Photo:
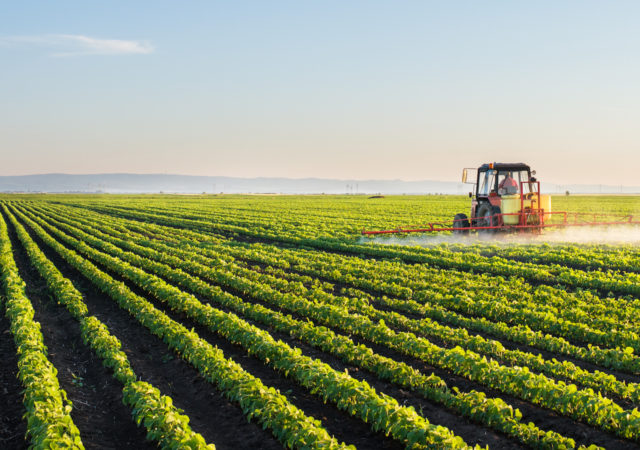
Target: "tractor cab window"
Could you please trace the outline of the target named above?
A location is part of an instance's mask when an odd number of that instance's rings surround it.
[[[503,170],[498,173],[497,184],[498,182],[498,195],[512,195],[520,193],[521,182],[526,182],[523,186],[523,190],[525,194],[529,192],[529,175],[526,170],[520,171],[507,171]]]
[[[479,173],[479,179],[478,196],[488,196],[491,192],[495,192],[496,186],[495,182],[496,170],[491,169]]]

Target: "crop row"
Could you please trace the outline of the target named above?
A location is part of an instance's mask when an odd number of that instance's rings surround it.
[[[145,299],[135,294],[122,283],[117,281],[90,262],[62,245],[45,232],[40,226],[18,213],[19,217],[26,222],[34,233],[61,256],[65,261],[78,270],[102,291],[111,297],[124,309],[154,334],[158,336],[183,358],[193,365],[205,378],[217,386],[231,401],[238,402],[249,419],[254,418],[266,428],[270,428],[276,437],[289,447],[324,446],[328,448],[346,448],[327,433],[318,420],[307,416],[273,388],[265,386],[261,381],[247,372],[238,364],[224,357],[223,352],[202,339],[194,331],[190,331],[160,311]]]
[[[558,378],[571,380],[605,393],[610,393],[636,402],[640,400],[640,390],[637,384],[620,382],[613,376],[598,371],[590,372],[580,368],[569,362],[549,361],[527,352],[506,349],[501,343],[478,336],[470,336],[466,329],[443,326],[429,319],[413,320],[397,313],[375,309],[366,300],[355,298],[337,297],[316,288],[311,291],[300,285],[275,278],[270,275],[239,267],[230,261],[226,261],[223,266],[225,271],[235,276],[276,287],[280,291],[291,292],[318,301],[335,305],[350,305],[350,312],[364,315],[375,321],[382,320],[394,327],[411,331],[417,334],[444,341],[450,346],[457,346],[493,357],[511,365],[527,366],[531,369]],[[102,223],[82,227],[87,234],[78,229],[63,225],[64,229],[75,234],[86,242],[101,245],[100,239],[152,259],[178,267],[185,271],[206,276],[211,267],[216,265],[216,260],[207,258],[200,254],[170,247],[156,241],[142,239],[131,234],[120,233]],[[385,303],[390,306],[406,305],[406,301],[395,301],[387,299]],[[118,255],[132,262],[126,253]],[[96,227],[112,234],[108,235],[100,231]],[[220,258],[223,254],[216,252],[216,258]]]
[[[459,348],[443,349],[411,333],[396,333],[382,322],[375,324],[365,317],[349,314],[348,310],[334,305],[318,304],[290,294],[282,294],[264,285],[258,285],[228,274],[221,270],[216,273],[216,281],[228,284],[241,291],[259,294],[261,299],[332,326],[361,336],[378,344],[385,345],[484,384],[576,418],[612,431],[629,438],[637,438],[638,434],[635,428],[640,425],[640,412],[624,410],[610,400],[597,395],[589,390],[579,390],[575,386],[553,381],[541,375],[534,374],[527,370],[519,367],[503,367],[495,361],[489,361],[470,351]],[[63,233],[57,232],[61,238]]]
[[[335,197],[310,197],[293,202],[291,198],[281,199],[271,199],[267,203],[261,199],[242,198],[234,199],[225,196],[223,201],[204,202],[200,199],[182,199],[178,202],[168,201],[159,202],[137,201],[129,198],[127,202],[110,201],[106,203],[93,200],[89,202],[73,202],[84,207],[103,207],[122,210],[138,209],[163,214],[179,215],[197,220],[206,219],[212,214],[220,218],[220,221],[238,223],[247,228],[259,227],[264,230],[277,233],[294,231],[298,237],[336,236],[343,237],[352,236],[364,228],[375,228],[443,220],[448,223],[459,210],[458,206],[450,198],[432,197],[431,204],[414,202],[411,197],[398,200],[385,199],[384,203],[363,201],[353,197],[342,197],[337,202]]]
[[[250,353],[299,382],[313,393],[333,402],[339,407],[371,424],[374,430],[383,431],[411,446],[445,445],[454,448],[467,447],[463,440],[444,427],[431,424],[412,409],[400,406],[395,399],[379,393],[365,383],[354,379],[344,372],[338,372],[322,362],[305,356],[299,351],[282,342],[277,342],[266,332],[249,324],[235,315],[217,310],[208,305],[204,305],[193,296],[179,290],[156,277],[123,261],[92,249],[84,243],[52,229],[54,233],[84,254],[89,255],[110,270],[130,280],[176,310],[244,348]],[[45,232],[25,216],[19,215],[39,234]]]
[[[640,272],[640,255],[634,251],[628,251],[623,245],[619,245],[614,248],[590,245],[577,246],[573,245],[548,244],[542,245],[476,245],[444,244],[443,247],[448,250],[465,253],[475,253],[487,257],[497,256],[508,259],[513,259],[524,262],[549,265],[554,264],[576,268],[587,271],[598,270],[606,271],[612,269],[624,272]]]
[[[189,418],[174,407],[172,399],[164,395],[154,386],[142,381],[138,381],[125,353],[120,350],[121,344],[117,338],[109,333],[108,328],[94,316],[89,316],[81,293],[59,271],[46,257],[24,229],[6,209],[4,209],[13,225],[19,238],[33,265],[46,282],[48,287],[58,302],[66,307],[72,316],[79,322],[82,340],[103,360],[103,364],[112,370],[115,378],[123,385],[123,400],[132,410],[133,418],[139,426],[143,424],[147,430],[147,438],[158,443],[161,448],[173,449],[186,448],[193,449],[216,448],[213,444],[207,445],[202,436],[192,430],[188,424]]]
[[[626,331],[627,321],[635,322],[640,310],[640,300],[605,299],[601,301],[595,296],[589,295],[582,301],[578,295],[568,296],[560,291],[551,289],[537,289],[535,294],[541,297],[534,305],[517,295],[524,287],[521,278],[544,284],[564,284],[569,279],[576,281],[569,284],[580,289],[600,288],[632,294],[638,283],[624,274],[580,271],[566,268],[520,263],[496,257],[486,258],[479,255],[467,255],[436,248],[427,249],[406,247],[397,248],[381,245],[358,245],[338,240],[300,239],[286,233],[273,234],[254,229],[248,229],[231,224],[171,217],[131,210],[127,210],[123,215],[175,227],[188,228],[205,232],[220,231],[227,233],[244,235],[251,238],[311,247],[323,252],[327,251],[415,263],[420,274],[418,286],[437,286],[437,281],[428,279],[433,270],[421,270],[424,264],[466,272],[478,272],[514,278],[514,295],[510,297],[510,304],[525,310],[525,315],[532,307],[542,315],[546,315],[547,322],[555,317],[575,322],[583,323],[606,330],[594,343],[602,344],[599,339],[617,340],[616,332],[634,348],[639,341],[638,334]],[[412,290],[403,284],[393,283],[391,295],[411,295]],[[614,276],[616,282],[609,280],[606,287],[600,281]],[[453,275],[460,279],[464,274],[454,275],[450,270],[445,276]],[[474,276],[471,283],[475,285],[479,278]],[[613,346],[628,346],[620,341]],[[469,284],[459,287],[460,290],[469,288]],[[405,263],[403,270],[408,270]],[[617,330],[613,334],[609,330]],[[388,279],[388,274],[382,274]]]
[[[71,417],[72,404],[67,398],[66,392],[60,388],[55,367],[48,359],[39,323],[34,321],[34,310],[24,291],[24,283],[20,276],[13,256],[6,223],[0,214],[0,273],[4,290],[0,298],[0,305],[6,308],[5,313],[10,323],[10,331],[13,336],[18,356],[18,377],[24,388],[23,401],[26,411],[24,416],[27,422],[27,435],[32,447],[39,448],[54,446],[72,448],[84,448],[79,431]]]
[[[525,425],[519,422],[520,413],[507,405],[502,400],[487,398],[484,394],[477,392],[461,393],[449,390],[441,379],[433,375],[426,377],[411,367],[376,354],[364,345],[355,345],[352,340],[322,327],[315,327],[311,322],[297,320],[266,308],[258,304],[244,302],[239,298],[210,285],[197,278],[158,263],[154,263],[129,253],[116,251],[119,257],[164,277],[179,285],[206,297],[251,319],[265,324],[333,354],[348,362],[369,370],[383,379],[388,379],[404,387],[416,390],[428,399],[436,401],[461,413],[511,435],[532,446],[565,445],[573,446],[573,442],[552,432],[543,432],[531,424]],[[168,251],[161,253],[138,246],[138,250],[147,257],[191,271],[207,278],[215,275],[209,264],[204,265],[194,262],[196,255]],[[91,228],[92,235],[80,234],[80,238],[95,245],[101,244],[93,237],[101,233],[97,229]],[[113,253],[114,248],[103,245],[105,249],[109,248]],[[124,240],[119,244],[127,244]],[[179,253],[181,257],[173,256]]]
[[[411,300],[395,301],[384,297],[376,299],[379,303],[404,311],[423,315],[441,322],[490,334],[535,347],[569,356],[616,369],[637,373],[640,367],[640,361],[633,353],[631,348],[601,348],[594,344],[584,347],[573,345],[562,338],[542,333],[551,331],[574,340],[585,340],[585,325],[558,319],[551,313],[537,314],[522,308],[512,308],[513,302],[504,303],[490,291],[469,289],[469,293],[459,292],[459,288],[450,284],[459,285],[459,279],[452,275],[453,280],[447,280],[446,273],[434,280],[421,281],[410,295],[420,299],[420,303]],[[331,281],[385,294],[403,294],[405,287],[387,282],[385,277],[396,267],[393,263],[381,263],[374,266],[368,260],[363,263],[335,255],[323,255],[316,252],[283,249],[254,244],[215,245],[208,242],[198,247],[197,252],[219,258],[226,253],[250,261],[273,265]],[[611,344],[635,343],[631,336],[612,342],[609,335],[586,327],[587,336],[598,342],[604,338]],[[178,235],[193,233],[188,231],[173,229],[164,235],[165,240]],[[405,284],[412,284],[415,277],[405,272]],[[442,288],[453,290],[453,294],[442,294]],[[528,304],[530,309],[535,310],[532,300]],[[505,292],[506,287],[502,285],[501,292]],[[148,224],[143,228],[153,228]],[[179,245],[185,247],[182,240]],[[465,315],[453,312],[458,311]]]

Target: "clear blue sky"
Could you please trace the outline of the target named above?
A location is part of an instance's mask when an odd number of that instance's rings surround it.
[[[0,175],[58,172],[73,173],[173,173],[207,175],[458,180],[461,168],[491,161],[523,161],[534,165],[541,179],[556,183],[640,184],[640,1],[544,1],[505,1],[319,2],[74,2],[4,2],[0,16]]]

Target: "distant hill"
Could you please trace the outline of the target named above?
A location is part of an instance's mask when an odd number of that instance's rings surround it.
[[[0,176],[0,192],[90,193],[192,193],[271,193],[294,194],[372,194],[376,193],[389,194],[465,194],[471,190],[471,185],[465,185],[459,182],[436,181],[368,180],[348,180],[309,178],[298,179],[284,178],[244,178],[209,176],[196,176],[157,174],[98,174],[82,175],[60,174],[40,174],[20,176]],[[640,193],[640,187],[629,187],[594,185],[559,185],[548,183],[542,185],[547,192],[594,193]]]
[[[220,193],[272,193],[295,194],[324,193],[329,194],[360,193],[412,194],[435,193],[458,194],[464,193],[468,190],[462,183],[430,181],[372,180],[341,180],[310,178],[300,179],[278,178],[247,178],[195,176],[156,174],[101,174],[91,175],[44,174],[21,176],[0,176],[0,192],[37,192],[60,193],[76,192],[89,193],[93,192],[116,193]]]

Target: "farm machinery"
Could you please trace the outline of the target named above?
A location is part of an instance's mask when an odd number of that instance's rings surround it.
[[[540,183],[535,177],[536,172],[531,170],[528,165],[521,163],[486,163],[477,168],[463,168],[462,182],[475,185],[473,191],[468,194],[471,199],[470,215],[458,212],[450,223],[431,223],[420,225],[402,227],[390,230],[363,230],[362,235],[399,234],[421,232],[451,232],[455,234],[464,235],[474,232],[485,234],[516,232],[541,233],[544,228],[557,227],[598,226],[640,224],[640,219],[630,215],[621,215],[597,213],[572,213],[564,211],[552,211],[550,195],[541,193]]]

